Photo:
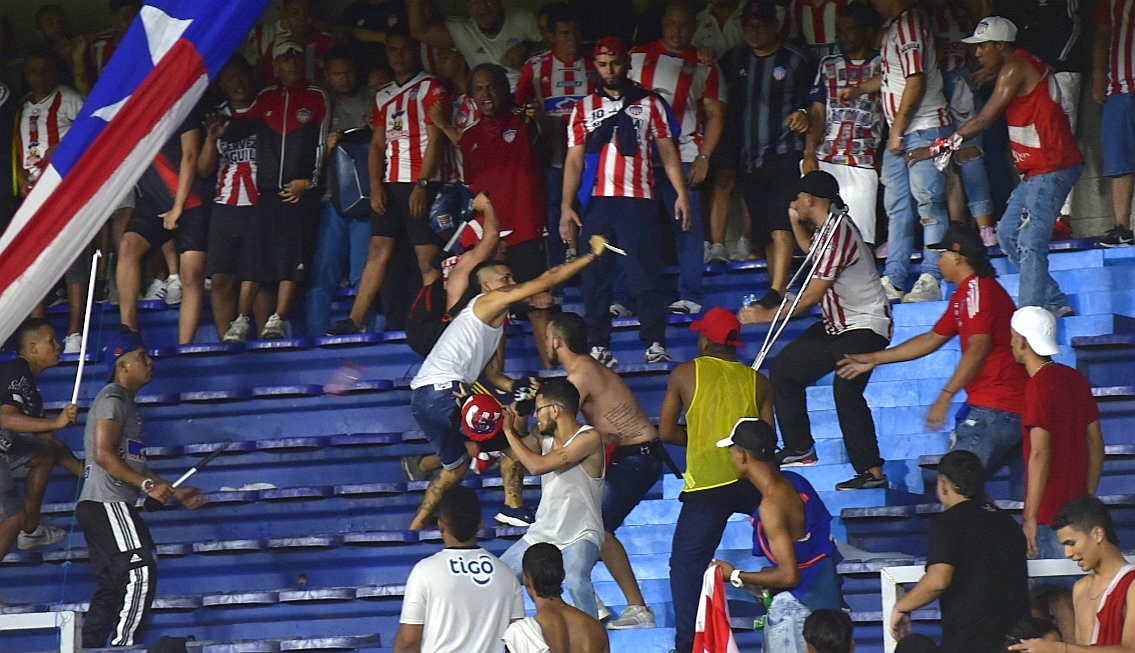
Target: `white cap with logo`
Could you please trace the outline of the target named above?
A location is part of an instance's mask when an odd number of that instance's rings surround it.
[[[1046,309],[1035,306],[1027,306],[1016,310],[1011,319],[1011,329],[1024,338],[1032,349],[1038,356],[1052,356],[1060,353],[1060,348],[1056,341],[1056,323],[1054,315]]]
[[[1015,42],[1017,35],[1017,27],[1008,19],[996,16],[992,16],[982,19],[977,25],[973,35],[962,39],[963,43],[974,44],[994,41],[1001,42]]]

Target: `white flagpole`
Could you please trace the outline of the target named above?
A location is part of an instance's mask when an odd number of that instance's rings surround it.
[[[78,364],[71,402],[73,406],[77,404],[83,371],[84,371],[93,301],[96,280],[97,264],[102,255],[101,250],[96,250],[93,256],[87,294],[84,320]]]

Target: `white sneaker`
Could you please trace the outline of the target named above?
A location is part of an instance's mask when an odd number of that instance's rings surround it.
[[[159,279],[153,279],[141,299],[149,301],[156,300],[162,300],[165,298],[166,292],[165,282]]]
[[[679,300],[669,305],[669,312],[676,314],[694,314],[702,312],[702,305],[690,300]]]
[[[919,277],[911,291],[903,297],[903,303],[911,303],[935,301],[940,301],[942,297],[940,282],[928,273],[923,273]]]
[[[711,243],[708,248],[705,255],[705,263],[720,262],[729,262],[729,257],[725,245],[721,243]]]
[[[76,354],[80,353],[82,342],[82,334],[78,333],[73,333],[66,336],[63,342],[63,353],[68,354]]]
[[[618,362],[609,348],[604,346],[595,346],[591,348],[590,356],[602,364],[609,368],[613,368]]]
[[[611,630],[620,630],[644,628],[656,628],[656,619],[652,608],[648,606],[631,605],[626,608],[618,618],[608,623],[607,628]]]
[[[180,304],[182,300],[183,289],[182,282],[178,274],[170,274],[165,283],[165,300],[166,304],[171,306]]]
[[[668,362],[672,360],[665,347],[661,342],[655,342],[645,351],[645,359],[647,363],[651,363]]]
[[[63,529],[41,523],[32,533],[20,532],[18,538],[18,549],[25,550],[35,547],[52,545],[65,539],[67,535]]]
[[[750,239],[744,236],[740,236],[737,241],[730,258],[736,261],[743,261],[748,260],[751,255],[751,243]]]
[[[612,318],[628,318],[634,315],[633,311],[621,304],[615,303],[610,306],[609,309]]]
[[[894,301],[903,299],[903,294],[902,290],[893,285],[889,278],[884,275],[881,279],[881,284],[885,292],[888,301]]]
[[[223,342],[247,342],[250,326],[250,320],[247,316],[239,315],[236,319],[230,322],[230,326],[223,336]]]
[[[273,313],[266,322],[261,332],[260,336],[261,340],[278,339],[287,338],[287,324],[278,314]]]

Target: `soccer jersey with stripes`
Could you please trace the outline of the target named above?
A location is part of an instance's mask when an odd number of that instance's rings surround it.
[[[422,172],[422,167],[429,140],[427,126],[433,124],[428,112],[433,105],[441,103],[444,111],[449,111],[449,96],[439,79],[420,72],[403,84],[392,82],[377,92],[374,123],[376,129],[384,129],[386,137],[386,154],[385,181],[393,183],[402,182],[417,182]],[[432,177],[435,181],[440,179],[439,171],[435,171]]]
[[[1108,56],[1108,72],[1107,91],[1108,95],[1131,93],[1135,92],[1135,0],[1100,0],[1096,10],[1095,19],[1100,29],[1107,29],[1110,34],[1110,44]]]
[[[816,2],[805,0],[792,0],[785,15],[784,30],[788,38],[798,40],[805,44],[815,60],[838,52],[836,23],[838,11],[848,4],[851,0],[820,0]]]
[[[878,168],[877,152],[882,132],[883,118],[878,93],[863,95],[847,106],[839,101],[838,94],[841,89],[858,85],[880,73],[881,61],[878,53],[871,53],[866,60],[854,61],[843,52],[823,58],[818,67],[817,76],[810,95],[811,101],[825,105],[826,117],[824,139],[817,145],[816,154],[819,160],[831,163],[866,168]]]
[[[699,63],[697,49],[691,46],[681,53],[669,52],[660,40],[631,50],[631,64],[629,76],[645,88],[661,95],[671,106],[679,122],[680,130],[678,141],[682,162],[692,164],[704,142],[705,120],[703,100],[726,101],[726,95],[719,68]]]
[[[888,25],[883,36],[882,62],[883,66],[882,89],[882,104],[888,123],[893,125],[901,103],[908,77],[920,74],[925,75],[925,90],[922,100],[906,128],[906,133],[946,126],[951,123],[944,93],[943,78],[938,67],[935,41],[925,14],[920,9],[908,9],[896,16]]]
[[[218,156],[217,183],[215,189],[214,203],[232,206],[249,206],[256,203],[259,197],[259,192],[256,187],[256,132],[246,121],[231,122],[228,131],[218,139],[216,145]],[[241,116],[249,110],[234,109],[227,103],[220,108],[220,112],[228,116]]]
[[[525,64],[521,71],[515,94],[516,104],[523,105],[533,102],[540,102],[549,121],[550,131],[555,135],[550,142],[552,150],[551,165],[562,168],[566,146],[567,123],[573,108],[578,101],[598,89],[599,82],[598,75],[590,59],[580,58],[572,62],[564,62],[550,51],[530,58]]]
[[[813,277],[834,282],[821,299],[820,304],[825,331],[831,335],[838,335],[846,331],[856,329],[869,329],[889,340],[894,332],[890,305],[882,288],[872,253],[867,247],[853,222],[845,217],[837,227],[829,246],[819,254],[819,264]]]
[[[83,96],[70,87],[60,85],[38,102],[34,102],[31,96],[26,96],[20,112],[18,124],[18,150],[19,164],[28,174],[30,183],[34,183],[48,164],[47,154],[50,149],[57,146],[70,127],[80,110],[84,101]]]

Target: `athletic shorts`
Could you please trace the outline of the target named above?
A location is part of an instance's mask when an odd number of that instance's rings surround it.
[[[81,252],[67,269],[64,275],[64,280],[65,284],[70,285],[81,284],[85,286],[90,282],[90,269],[92,261],[93,250],[89,247]]]
[[[789,205],[795,198],[794,190],[800,177],[800,164],[802,153],[769,156],[760,168],[738,174],[738,183],[752,222],[752,242],[754,251],[758,251],[771,243],[771,232],[779,230],[792,232],[788,214]]]
[[[253,205],[237,206],[213,204],[211,214],[205,275],[210,277],[215,274],[238,274],[244,246],[254,207]]]
[[[171,239],[175,240],[179,252],[197,251],[206,252],[208,243],[208,208],[204,205],[184,210],[179,219],[177,229],[167,231],[159,214],[165,213],[144,198],[139,198],[127,224],[126,231],[136,233],[145,239],[153,249],[159,248]]]
[[[17,478],[26,478],[32,460],[49,446],[42,440],[36,437],[17,433],[12,441],[10,448],[4,454],[0,454],[0,521],[25,511],[25,503],[19,494],[16,482]]]
[[[1102,139],[1103,159],[1102,175],[1108,177],[1117,177],[1135,173],[1135,93],[1109,95],[1103,110],[1101,133],[1106,134],[1106,138]]]
[[[415,183],[384,183],[386,191],[386,212],[382,214],[372,213],[371,220],[371,237],[388,237],[396,240],[405,239],[412,245],[440,245],[440,239],[430,226],[429,210],[441,187],[441,182],[430,182],[427,187],[426,214],[419,218],[413,217],[410,211],[409,200],[412,192],[416,187]]]
[[[743,139],[740,128],[727,122],[725,131],[710,157],[710,162],[712,170],[736,169],[739,165],[740,152]]]
[[[265,284],[272,284],[284,281],[300,282],[313,251],[319,216],[319,198],[317,192],[308,192],[303,195],[298,203],[286,203],[277,193],[263,193],[251,212],[238,272],[240,279]]]

